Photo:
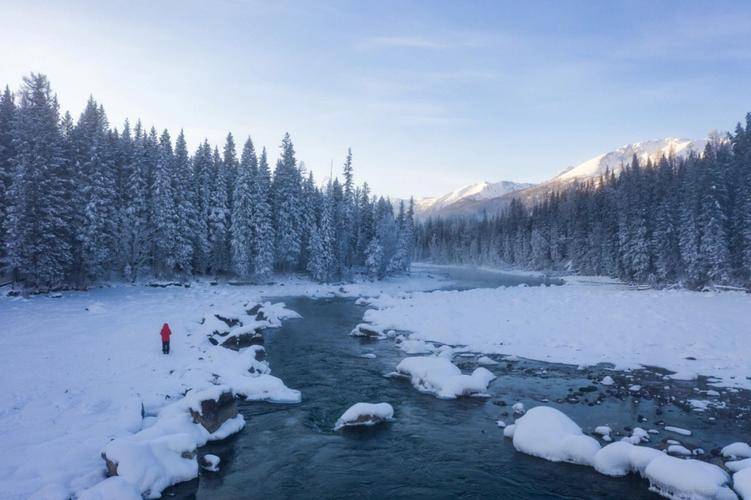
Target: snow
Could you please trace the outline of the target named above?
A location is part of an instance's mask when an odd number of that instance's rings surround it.
[[[747,468],[751,468],[751,458],[745,458],[747,459],[737,460],[725,462],[725,467],[732,472],[737,472]]]
[[[504,427],[503,435],[507,438],[513,438],[515,431],[516,428],[515,424],[511,424]]]
[[[645,365],[661,367],[676,372],[679,377],[690,378],[698,374],[714,377],[714,385],[751,388],[751,379],[747,379],[751,338],[746,332],[751,331],[751,295],[738,292],[711,292],[701,293],[684,290],[633,290],[618,283],[589,283],[580,278],[567,278],[564,286],[504,287],[494,289],[444,290],[396,295],[383,294],[370,300],[374,308],[366,311],[363,320],[380,330],[395,329],[412,332],[408,338],[462,346],[475,353],[512,355],[537,360],[590,366],[600,363],[612,363],[616,369],[636,369]]]
[[[593,466],[599,473],[610,476],[617,477],[624,476],[630,473],[637,473],[642,474],[650,462],[657,457],[665,455],[664,453],[653,448],[637,446],[625,441],[617,441],[605,446],[597,452],[594,458]]]
[[[648,160],[656,161],[663,155],[668,156],[672,154],[678,157],[686,157],[690,151],[701,154],[707,142],[706,140],[690,140],[669,137],[669,138],[639,142],[622,146],[613,151],[597,156],[565,171],[552,180],[567,182],[595,178],[605,174],[609,170],[617,175],[625,164],[629,166],[635,154],[643,164]]]
[[[427,197],[416,200],[415,205],[417,214],[421,216],[429,215],[453,204],[466,200],[480,200],[496,198],[512,192],[532,186],[532,184],[518,183],[503,181],[493,183],[486,181],[468,185],[439,197]]]
[[[432,344],[429,344],[421,340],[417,339],[407,339],[398,344],[400,349],[406,353],[411,355],[420,354],[427,354],[433,352],[434,349]]]
[[[691,450],[681,445],[677,444],[673,444],[667,447],[667,453],[672,455],[687,456],[692,455]]]
[[[632,444],[639,444],[643,442],[649,441],[649,433],[643,429],[639,427],[635,427],[632,431],[631,436],[622,438],[621,441],[628,442]]]
[[[106,479],[95,486],[83,492],[78,496],[78,500],[141,500],[142,497],[137,487],[130,482],[123,478],[118,476],[114,476]]]
[[[393,420],[394,409],[389,403],[376,403],[378,404],[360,402],[355,404],[345,411],[339,419],[335,422],[334,430],[339,430],[345,427],[352,426],[371,426],[381,422]]]
[[[523,403],[521,402],[516,402],[512,407],[512,409],[515,415],[522,415],[526,412],[525,407]]]
[[[751,447],[748,443],[742,442],[736,442],[726,446],[722,448],[721,453],[723,457],[732,459],[747,458],[751,458]]]
[[[664,430],[686,436],[688,436],[692,435],[692,431],[678,427],[672,426],[666,426],[665,425]]]
[[[598,426],[594,429],[594,433],[599,435],[602,436],[603,440],[607,441],[611,441],[611,439],[610,435],[612,431],[611,427],[602,425],[604,426]]]
[[[538,406],[527,411],[525,415],[516,420],[513,435],[513,444],[516,450],[526,454],[542,458],[555,462],[567,462],[585,465],[592,465],[595,456],[600,448],[599,444],[594,438],[584,435],[580,427],[563,413],[555,408],[544,406]]]
[[[212,454],[207,454],[203,456],[203,460],[204,464],[201,466],[206,470],[211,472],[215,472],[219,471],[219,465],[221,461],[220,457]]]
[[[615,383],[611,376],[608,375],[608,376],[603,377],[603,378],[600,382],[602,385],[609,386],[613,385]]]
[[[733,474],[733,487],[740,497],[746,500],[751,499],[751,468],[746,468]]]
[[[491,366],[499,364],[498,363],[498,362],[487,356],[480,356],[477,361],[479,365],[487,366]]]
[[[732,499],[736,497],[729,486],[730,479],[727,473],[718,466],[701,461],[690,459],[681,459],[664,455],[651,460],[643,475],[649,480],[651,490],[669,498],[682,499]]]
[[[471,375],[462,374],[460,369],[445,357],[433,356],[423,356],[421,357],[409,357],[402,360],[396,367],[396,371],[401,374],[410,376],[413,386],[422,392],[430,393],[442,399],[452,399],[463,396],[479,395],[484,393],[487,389],[488,385],[495,377],[490,371],[483,367],[479,367],[473,371]]]
[[[324,285],[293,277],[279,279],[276,284],[253,286],[210,285],[206,282],[193,282],[190,288],[178,287],[159,288],[125,284],[114,284],[84,292],[63,292],[61,297],[0,297],[0,316],[4,328],[0,340],[0,363],[4,368],[0,389],[0,442],[4,443],[0,459],[0,498],[11,500],[31,498],[70,498],[104,481],[104,463],[100,454],[108,442],[154,427],[153,433],[166,428],[160,416],[163,409],[180,400],[187,390],[200,391],[221,383],[243,398],[276,402],[299,402],[302,395],[269,373],[268,363],[255,361],[255,347],[236,351],[210,345],[206,336],[209,322],[228,331],[228,325],[212,316],[215,311],[243,318],[243,328],[260,324],[266,327],[294,314],[281,304],[274,304],[274,296],[345,297],[393,295],[439,286],[441,279],[413,273],[412,277],[392,278],[377,282],[362,281],[344,285]],[[167,321],[173,330],[170,355],[161,354],[159,329]],[[267,320],[258,322],[245,312],[262,301]],[[214,434],[213,438],[240,425],[240,419],[234,419]],[[106,481],[113,489],[122,481]],[[105,492],[99,496],[118,498]]]

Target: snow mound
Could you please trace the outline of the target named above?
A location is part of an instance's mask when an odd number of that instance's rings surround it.
[[[666,426],[663,428],[667,431],[675,433],[686,436],[688,436],[692,435],[692,431],[682,428],[674,426]]]
[[[742,498],[747,500],[751,498],[751,468],[746,468],[737,472],[733,476],[733,486],[735,490]]]
[[[117,476],[113,476],[82,492],[77,496],[78,500],[141,500],[142,497],[136,486],[132,484],[122,477]]]
[[[345,427],[354,426],[371,426],[383,422],[392,420],[394,411],[392,406],[387,403],[379,403],[375,404],[362,402],[355,404],[345,411],[339,419],[335,422],[334,430],[339,430]]]
[[[513,438],[515,431],[516,427],[515,424],[510,424],[512,425],[507,425],[504,429],[503,434],[504,432],[504,437],[509,438]]]
[[[443,357],[426,356],[422,357],[410,357],[403,360],[397,365],[396,372],[409,376],[414,387],[422,392],[433,394],[442,399],[453,399],[458,397],[484,394],[489,384],[495,377],[490,371],[482,367],[475,369],[471,375],[462,374],[459,368],[448,359]]]
[[[477,361],[479,365],[490,366],[499,364],[498,363],[498,362],[487,356],[480,356]]]
[[[609,386],[613,385],[615,383],[611,376],[607,375],[609,376],[605,376],[600,382],[602,385]]]
[[[723,457],[731,459],[751,458],[751,446],[744,442],[736,442],[722,448],[721,452]]]
[[[738,498],[729,487],[730,478],[728,474],[718,466],[701,461],[690,459],[681,459],[665,455],[652,459],[643,474],[650,481],[650,490],[668,498],[693,500],[712,499],[733,499]]]
[[[651,461],[659,457],[664,456],[664,453],[656,449],[646,447],[636,446],[626,441],[619,441],[607,445],[598,451],[594,458],[593,466],[600,473],[604,475],[616,477],[624,476],[630,473],[638,473],[643,475],[644,471]]]
[[[733,461],[729,461],[725,463],[725,467],[732,472],[738,472],[747,468],[751,468],[751,458],[741,460]]]
[[[179,433],[159,437],[155,439],[143,441],[132,439],[117,439],[108,444],[105,450],[105,455],[117,465],[117,475],[134,486],[147,498],[159,498],[164,489],[176,483],[193,479],[198,473],[198,465],[195,458],[196,448],[196,443],[190,434]]]
[[[594,458],[600,447],[599,443],[592,437],[584,435],[580,427],[562,412],[554,408],[545,406],[538,406],[527,411],[524,416],[516,420],[513,436],[513,444],[517,451],[555,462],[567,462],[585,465],[592,465]]]
[[[624,437],[620,440],[623,441],[628,442],[632,444],[639,444],[643,442],[649,441],[649,433],[642,428],[636,426],[632,431],[632,435],[628,437]]]
[[[399,344],[399,348],[406,353],[411,355],[418,354],[425,354],[432,353],[434,350],[433,344],[429,344],[422,340],[416,339],[406,339]]]

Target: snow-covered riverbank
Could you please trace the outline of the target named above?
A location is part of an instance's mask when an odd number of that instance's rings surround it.
[[[562,287],[509,287],[455,291],[416,292],[406,297],[383,295],[368,302],[375,308],[366,313],[365,320],[381,331],[393,329],[412,332],[409,338],[463,346],[478,352],[514,355],[544,361],[584,365],[609,362],[621,369],[656,366],[676,372],[674,377],[689,379],[701,375],[714,377],[718,385],[751,389],[751,313],[751,295],[740,292],[694,292],[683,290],[637,290],[601,279],[572,278]]]
[[[37,493],[43,498],[66,498],[103,480],[104,463],[99,454],[111,439],[131,435],[143,428],[142,407],[147,416],[156,414],[190,390],[195,391],[223,383],[250,399],[289,401],[294,392],[269,374],[250,374],[247,370],[255,364],[252,351],[237,352],[210,344],[202,319],[226,311],[236,311],[269,297],[293,295],[317,296],[399,294],[407,291],[435,287],[438,281],[424,275],[372,283],[366,282],[340,286],[321,286],[305,280],[289,279],[267,286],[211,286],[207,283],[195,283],[190,287],[151,288],[142,286],[117,285],[85,292],[64,293],[61,297],[0,298],[0,316],[4,326],[0,341],[0,362],[4,369],[0,390],[0,440],[4,450],[0,457],[0,495],[4,498],[28,498]],[[173,330],[171,355],[162,355],[158,328],[167,321]],[[286,315],[277,307],[269,309],[269,320],[279,320]]]

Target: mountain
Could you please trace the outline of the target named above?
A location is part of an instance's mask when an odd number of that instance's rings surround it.
[[[549,181],[561,183],[585,180],[599,177],[609,170],[617,174],[621,171],[623,165],[630,164],[634,155],[642,162],[649,160],[656,161],[663,156],[685,157],[691,152],[701,154],[708,140],[691,140],[671,137],[657,140],[651,140],[622,146],[613,151],[599,155],[576,166],[565,170],[560,174]]]
[[[473,184],[439,197],[423,198],[416,201],[416,214],[422,218],[480,214],[485,212],[491,215],[501,212],[515,197],[526,203],[532,203],[542,198],[549,192],[562,189],[575,182],[583,182],[598,178],[609,171],[619,174],[623,166],[630,164],[634,155],[642,162],[649,160],[656,161],[663,156],[685,157],[692,153],[701,154],[708,141],[704,139],[700,140],[692,140],[669,137],[663,139],[651,140],[624,145],[614,150],[594,157],[580,164],[566,169],[550,180],[537,184],[526,184],[504,181],[497,183],[482,182]]]
[[[534,184],[503,181],[492,183],[484,181],[466,186],[439,197],[431,197],[418,199],[415,203],[415,210],[419,217],[455,215],[465,211],[461,207],[471,206],[478,202],[500,198],[514,192],[532,187]]]

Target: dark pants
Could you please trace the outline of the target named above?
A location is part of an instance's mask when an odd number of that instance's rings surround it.
[[[169,354],[170,344],[169,340],[167,341],[162,341],[162,350],[164,354]]]

